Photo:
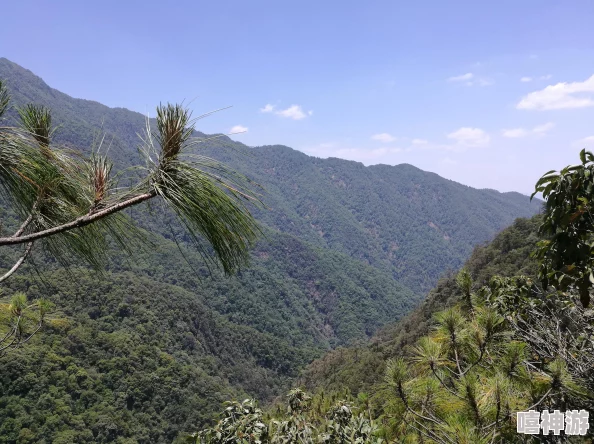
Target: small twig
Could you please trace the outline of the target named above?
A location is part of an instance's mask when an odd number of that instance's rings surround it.
[[[460,376],[462,376],[461,377],[465,375],[473,368],[482,361],[484,354],[486,345],[481,347],[480,348],[480,354],[476,361],[473,363],[462,372]]]
[[[0,352],[2,352],[7,349],[9,348],[14,344],[17,339],[18,333],[17,335],[17,330],[21,320],[22,316],[22,315],[23,314],[19,315],[15,323],[14,329],[13,327],[1,342],[0,340],[0,344],[6,340],[10,337],[14,335],[14,337],[11,342],[7,345],[0,347]]]
[[[42,327],[43,323],[43,319],[41,319],[38,324],[36,329],[30,334],[28,338],[22,341],[20,341],[18,345],[24,344],[30,340],[39,330]]]
[[[414,419],[414,424],[407,421],[405,417],[403,417],[404,422],[409,426],[416,430],[423,435],[432,440],[434,440],[440,443],[445,443],[452,442],[446,435],[445,439],[439,437],[436,433],[429,429],[423,424],[415,420]],[[419,429],[416,425],[423,427],[426,431]]]
[[[465,401],[466,399],[447,386],[447,385],[443,380],[438,374],[435,369],[434,366],[430,366],[431,369],[434,375],[435,376],[446,391],[460,399]]]

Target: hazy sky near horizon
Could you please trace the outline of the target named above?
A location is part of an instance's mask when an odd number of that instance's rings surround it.
[[[23,0],[2,5],[3,25],[0,29],[0,54],[34,72],[52,86],[70,95],[150,114],[159,102],[187,100],[196,115],[230,105],[234,107],[199,121],[196,128],[207,133],[248,131],[231,137],[251,146],[283,144],[317,157],[337,157],[373,164],[410,164],[474,187],[530,193],[536,180],[546,171],[577,162],[580,148],[594,148],[594,1],[507,0],[493,1],[270,1],[164,1],[104,0],[100,2]]]

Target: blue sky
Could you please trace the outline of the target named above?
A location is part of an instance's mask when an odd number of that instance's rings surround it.
[[[22,0],[2,5],[3,25],[0,29],[0,54],[40,75],[48,84],[70,95],[147,113],[162,101],[190,101],[195,115],[232,104],[230,108],[198,122],[198,129],[208,133],[231,132],[232,128],[248,130],[231,137],[248,145],[283,144],[319,157],[333,156],[369,163],[408,163],[471,186],[529,193],[540,174],[576,162],[580,147],[594,147],[594,2],[590,1],[355,1],[184,1],[168,2],[105,0],[99,2]]]

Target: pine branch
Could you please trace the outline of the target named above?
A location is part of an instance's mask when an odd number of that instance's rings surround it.
[[[85,215],[67,223],[41,231],[18,237],[8,237],[0,238],[0,246],[9,245],[15,245],[33,241],[75,229],[84,227],[110,215],[127,208],[148,200],[156,196],[156,192],[152,191],[134,197],[106,208],[98,212]]]

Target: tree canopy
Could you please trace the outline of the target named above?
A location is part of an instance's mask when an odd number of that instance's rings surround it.
[[[560,171],[549,171],[537,182],[533,197],[539,192],[546,199],[543,223],[540,228],[540,233],[545,236],[535,253],[540,260],[541,267],[539,274],[545,289],[551,284],[563,291],[572,285],[578,288],[581,302],[587,308],[590,302],[590,289],[594,283],[594,220],[593,216],[594,202],[594,154],[584,149],[580,153],[580,164],[565,167]]]

